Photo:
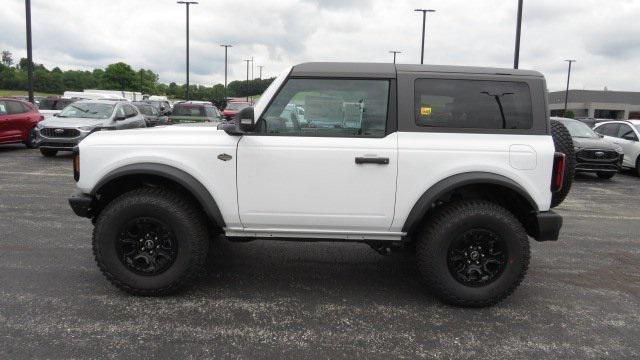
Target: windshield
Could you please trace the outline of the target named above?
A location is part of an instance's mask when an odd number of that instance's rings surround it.
[[[634,125],[638,132],[640,132],[640,124],[636,124]]]
[[[599,135],[596,133],[585,124],[581,122],[577,121],[562,121],[562,122],[568,130],[571,136],[577,138],[599,138]]]
[[[204,117],[205,115],[204,106],[190,105],[175,105],[171,115],[178,116],[187,116]]]
[[[58,116],[59,117],[88,118],[86,119],[106,119],[110,117],[113,113],[114,105],[110,104],[100,103],[74,103],[64,108]]]
[[[38,106],[39,109],[42,110],[55,110],[54,108],[56,101],[54,100],[48,99],[45,99],[41,100]]]
[[[145,115],[150,115],[148,116],[154,115],[151,105],[138,105],[136,106],[141,113]]]
[[[226,109],[229,110],[240,110],[249,106],[249,105],[250,104],[246,103],[231,102],[227,104]]]

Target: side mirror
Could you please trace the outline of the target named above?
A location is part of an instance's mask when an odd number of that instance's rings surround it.
[[[223,122],[218,125],[218,129],[224,131],[228,134],[234,136],[240,136],[244,134],[242,130],[240,129],[236,123],[232,122]]]
[[[253,107],[246,107],[241,110],[236,114],[235,118],[235,122],[239,127],[241,131],[246,132],[252,132],[255,130],[255,126],[254,111]]]
[[[58,117],[59,115],[60,114],[56,113],[52,115],[55,117]]]

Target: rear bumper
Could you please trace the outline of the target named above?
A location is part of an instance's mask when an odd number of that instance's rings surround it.
[[[91,208],[94,198],[86,194],[79,192],[75,192],[68,200],[70,206],[76,215],[82,217],[87,217],[87,218],[91,217]]]
[[[548,211],[535,213],[531,218],[530,234],[536,241],[554,241],[558,240],[560,230],[563,223],[563,217],[551,210]]]

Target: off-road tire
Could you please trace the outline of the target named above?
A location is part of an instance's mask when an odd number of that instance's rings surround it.
[[[41,154],[45,157],[55,157],[58,152],[58,150],[53,149],[41,148],[40,150]]]
[[[470,307],[481,307],[493,305],[510,295],[523,280],[529,264],[530,250],[527,235],[521,223],[506,209],[494,203],[481,200],[463,200],[444,205],[439,209],[426,221],[417,237],[417,259],[419,269],[428,287],[435,296],[446,303],[457,306]],[[447,259],[450,245],[459,235],[471,229],[478,228],[490,229],[501,237],[508,250],[508,260],[503,271],[494,281],[479,287],[468,286],[456,280],[449,269]]]
[[[101,212],[96,221],[93,236],[93,253],[100,270],[113,285],[131,294],[145,296],[158,296],[174,293],[192,284],[206,273],[206,260],[210,242],[205,220],[196,205],[186,199],[181,195],[167,189],[146,187],[130,191],[111,201]],[[175,260],[167,270],[156,275],[144,275],[138,274],[126,267],[118,256],[115,243],[121,228],[126,222],[138,216],[150,217],[163,222],[174,232],[179,247]]]
[[[30,149],[33,149],[37,147],[36,140],[36,131],[35,127],[28,132],[26,141],[25,142],[26,147]]]
[[[604,179],[609,179],[613,178],[616,173],[614,172],[597,172],[596,174],[599,178]]]
[[[562,188],[558,191],[552,194],[551,207],[556,207],[564,201],[570,190],[574,179],[576,163],[576,158],[572,139],[570,134],[564,125],[560,122],[556,120],[550,120],[551,132],[556,151],[559,152],[564,153],[566,157],[566,169]]]

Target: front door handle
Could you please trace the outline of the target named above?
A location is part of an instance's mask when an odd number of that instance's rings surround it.
[[[389,164],[389,158],[383,157],[356,157],[355,159],[355,163],[358,164],[367,164],[365,163],[376,164],[385,165]]]

